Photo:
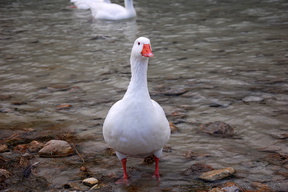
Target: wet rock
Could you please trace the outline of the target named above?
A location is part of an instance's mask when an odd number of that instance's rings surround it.
[[[270,164],[277,165],[282,165],[288,163],[288,157],[287,155],[283,155],[276,153],[272,153],[274,154],[269,154],[263,159],[266,161],[270,163]]]
[[[80,169],[80,171],[85,172],[89,171],[88,170],[87,167],[83,166],[81,166]]]
[[[217,187],[218,188],[213,188],[207,192],[226,192],[222,189]]]
[[[172,148],[171,145],[167,144],[163,147],[163,152],[169,153],[172,152]]]
[[[211,122],[203,124],[200,125],[200,131],[217,137],[232,137],[234,134],[234,130],[230,125],[220,121],[215,121],[217,122]]]
[[[98,183],[99,182],[98,179],[94,178],[87,178],[83,180],[82,183],[90,187],[91,187]]]
[[[56,107],[57,110],[62,110],[69,109],[73,106],[70,104],[61,104]]]
[[[28,149],[28,151],[32,153],[37,153],[42,147],[43,149],[44,143],[39,142],[34,140],[35,141],[30,142]]]
[[[0,169],[0,183],[4,182],[5,180],[10,178],[12,174],[7,170],[5,169]]]
[[[193,163],[195,164],[191,165],[191,167],[185,170],[185,171],[181,174],[186,176],[193,175],[199,175],[201,173],[214,170],[212,166],[201,163]]]
[[[171,132],[172,133],[180,131],[178,130],[180,129],[176,126],[175,125],[174,123],[170,122],[169,123],[170,128]]]
[[[12,98],[12,96],[10,95],[0,95],[0,100],[8,100]]]
[[[225,191],[223,192],[238,192],[241,190],[236,186],[226,186],[228,187],[224,187],[221,189]]]
[[[251,185],[252,187],[257,189],[257,191],[266,192],[272,192],[273,191],[268,185],[257,182],[253,182]]]
[[[262,97],[254,96],[247,96],[243,98],[242,101],[247,102],[260,102],[264,100]]]
[[[228,182],[226,183],[225,184],[221,186],[221,189],[225,191],[226,192],[235,192],[246,191],[242,189],[237,183],[232,182]]]
[[[210,104],[209,103],[209,107],[220,108],[224,108],[228,107],[231,103],[232,102],[223,102],[217,101],[219,102],[214,102]]]
[[[15,146],[13,150],[13,152],[20,153],[25,153],[26,152],[28,148],[28,144],[21,144],[16,146]]]
[[[211,155],[207,154],[196,153],[192,151],[187,151],[184,155],[185,158],[189,158],[189,159],[193,160],[199,157],[208,157]]]
[[[5,144],[0,144],[0,153],[5,152],[9,150],[7,145]]]
[[[41,157],[63,157],[68,156],[74,154],[74,151],[68,142],[61,140],[50,140],[50,141],[46,143],[44,147],[38,152]]]
[[[220,180],[224,178],[228,177],[232,175],[236,172],[233,167],[229,167],[227,168],[221,169],[209,171],[201,174],[199,178],[206,181],[210,181],[212,182],[218,180]]]
[[[143,162],[142,163],[142,164],[149,165],[154,163],[155,162],[154,155],[150,155],[150,156],[144,158]]]
[[[169,96],[178,96],[182,95],[187,92],[187,90],[183,88],[176,88],[174,89],[170,89],[165,91],[164,94],[164,95]]]
[[[25,101],[13,101],[12,104],[15,105],[26,105],[28,103]]]

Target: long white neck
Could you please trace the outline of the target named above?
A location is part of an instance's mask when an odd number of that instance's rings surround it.
[[[126,93],[124,97],[133,95],[131,96],[138,98],[149,98],[150,100],[150,97],[147,84],[147,74],[148,62],[149,58],[143,57],[136,57],[132,54],[130,59],[131,69],[131,79]]]
[[[126,9],[130,11],[135,11],[134,8],[133,4],[133,0],[126,0],[124,1],[125,7]]]

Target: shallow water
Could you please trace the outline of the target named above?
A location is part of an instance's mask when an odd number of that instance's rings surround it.
[[[1,140],[9,137],[13,132],[27,128],[35,129],[36,133],[55,134],[71,133],[71,137],[63,137],[76,144],[86,163],[81,162],[77,155],[64,159],[50,159],[36,158],[41,161],[35,174],[48,180],[50,189],[60,189],[66,183],[79,183],[83,178],[77,175],[82,165],[88,166],[94,175],[105,178],[104,183],[111,187],[114,191],[151,190],[159,191],[175,187],[174,191],[198,189],[210,184],[179,174],[196,162],[203,162],[216,168],[233,167],[237,172],[231,180],[250,190],[253,181],[264,183],[276,191],[283,191],[287,185],[287,174],[276,174],[283,171],[287,173],[287,169],[264,160],[270,152],[288,155],[287,137],[280,136],[287,133],[288,73],[288,2],[284,0],[240,1],[227,0],[159,1],[134,1],[138,16],[136,19],[120,22],[98,21],[91,19],[90,12],[69,8],[69,1],[4,0],[0,2],[0,70],[0,122]],[[148,75],[149,88],[153,99],[162,105],[170,121],[181,130],[172,134],[169,144],[173,150],[164,153],[160,166],[162,176],[161,183],[157,185],[142,174],[152,174],[153,166],[138,165],[142,160],[132,158],[128,163],[137,171],[131,171],[138,180],[129,187],[116,186],[113,179],[106,179],[116,173],[115,178],[121,176],[121,169],[116,157],[103,157],[102,151],[107,147],[102,137],[102,124],[106,114],[111,105],[122,97],[129,82],[130,74],[129,57],[132,44],[138,36],[146,36],[150,38],[155,56],[150,61]],[[200,124],[213,121],[223,121],[235,128],[236,133],[233,138],[219,138],[197,132]],[[183,154],[189,150],[210,156],[191,159],[184,158]],[[70,104],[71,108],[64,110],[57,110],[57,106],[65,103]],[[29,189],[29,180],[20,182],[19,188]],[[249,100],[249,96],[256,96],[254,100]],[[219,103],[222,107],[210,107]]]

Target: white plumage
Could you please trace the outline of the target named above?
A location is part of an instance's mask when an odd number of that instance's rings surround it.
[[[131,53],[130,61],[132,74],[130,83],[124,97],[113,105],[109,111],[103,126],[103,135],[105,140],[111,147],[115,149],[118,157],[122,162],[124,173],[123,179],[128,179],[128,176],[126,172],[126,155],[137,156],[142,156],[154,154],[156,162],[155,176],[159,178],[158,165],[158,160],[162,153],[162,148],[167,142],[170,136],[170,129],[168,121],[163,110],[159,104],[150,98],[150,97],[147,85],[147,70],[149,57],[153,56],[150,44],[150,40],[144,37],[139,37],[134,43]]]

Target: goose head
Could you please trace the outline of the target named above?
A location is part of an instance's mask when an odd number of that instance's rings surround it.
[[[155,56],[153,55],[151,46],[150,41],[148,38],[144,37],[138,37],[140,38],[136,39],[132,48],[131,56],[134,57],[145,57],[147,58]]]

